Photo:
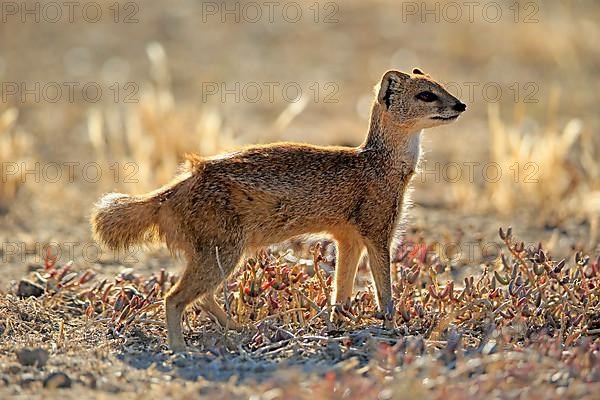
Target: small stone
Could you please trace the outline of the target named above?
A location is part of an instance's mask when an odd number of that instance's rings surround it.
[[[97,380],[95,376],[91,373],[87,372],[80,376],[79,380],[86,386],[90,388],[95,389],[97,388]]]
[[[293,255],[294,254],[286,253],[286,255],[284,257],[285,260],[291,263],[296,263],[298,262],[298,258]]]
[[[48,352],[44,349],[40,348],[31,349],[33,348],[24,348],[17,351],[16,354],[17,358],[22,365],[27,366],[34,366],[41,367],[45,365],[48,360],[49,356]]]
[[[173,359],[173,365],[180,368],[184,367],[189,364],[189,362],[185,356],[184,354],[176,354]]]
[[[334,273],[334,268],[330,265],[326,263],[322,262],[319,262],[319,268],[326,272],[329,276],[330,275]]]
[[[27,267],[28,272],[32,272],[42,270],[45,268],[40,264],[32,264],[34,263],[30,264]]]
[[[28,387],[35,382],[36,382],[36,380],[33,374],[23,374],[19,383],[21,387]]]
[[[136,277],[136,275],[133,268],[126,268],[122,270],[119,275],[120,278],[126,281],[131,281],[129,282],[135,281]]]
[[[54,372],[49,375],[44,379],[43,384],[44,387],[53,389],[58,388],[70,388],[72,384],[72,380],[66,373],[62,372]]]
[[[482,351],[483,354],[485,355],[489,355],[493,354],[497,352],[497,344],[495,340],[490,340],[490,341],[486,343]]]
[[[16,363],[13,363],[9,365],[6,370],[8,374],[15,375],[21,372],[21,367],[20,365]]]
[[[17,290],[17,297],[38,297],[43,295],[44,291],[43,287],[35,283],[25,279],[22,279],[19,283]]]
[[[98,390],[114,394],[119,393],[123,390],[121,387],[107,381],[103,382],[99,382],[97,386],[97,390]]]

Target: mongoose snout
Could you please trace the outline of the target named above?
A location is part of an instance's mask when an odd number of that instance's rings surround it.
[[[455,104],[453,108],[456,111],[461,112],[465,111],[467,107],[466,104],[462,103],[463,102],[459,102]]]

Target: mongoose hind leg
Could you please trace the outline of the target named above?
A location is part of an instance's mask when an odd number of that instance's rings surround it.
[[[194,274],[190,265],[188,265],[182,276],[174,286],[169,291],[165,297],[165,305],[168,335],[168,340],[169,348],[175,352],[182,352],[186,350],[186,347],[182,331],[181,320],[182,322],[182,315],[187,305],[196,299],[203,291],[203,286],[197,284],[193,286],[188,282],[193,282],[192,278]]]
[[[217,302],[213,294],[212,293],[207,295],[200,303],[203,310],[207,312],[214,317],[221,326],[238,331],[244,330],[245,326],[229,317],[223,309]]]
[[[241,257],[241,251],[233,245],[216,246],[212,252],[197,250],[195,256],[190,258],[183,274],[179,280],[165,297],[165,304],[169,346],[174,352],[185,351],[186,347],[182,331],[181,321],[183,312],[186,306],[198,298],[204,297],[200,305],[219,320],[227,320],[227,316],[216,302],[212,293],[215,288],[228,276],[238,263]],[[217,246],[219,250],[219,261],[217,261]],[[223,265],[223,271],[219,265]]]

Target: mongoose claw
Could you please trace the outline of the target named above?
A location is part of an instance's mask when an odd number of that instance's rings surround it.
[[[253,327],[250,325],[246,325],[238,322],[232,319],[228,319],[224,327],[227,329],[233,330],[238,332],[242,332],[242,331],[251,329]]]
[[[339,304],[335,304],[332,309],[330,316],[330,320],[334,326],[338,327],[342,325],[347,319],[352,319],[352,315],[346,310],[350,310],[350,300],[346,300],[345,302]]]
[[[184,344],[171,344],[170,343],[169,348],[173,354],[181,353],[185,353],[188,350],[186,345]]]
[[[388,330],[395,330],[395,325],[393,320],[388,320],[386,317],[383,322],[383,329]]]
[[[340,326],[343,322],[343,318],[342,317],[338,306],[334,306],[331,311],[330,318],[330,322],[336,327]]]
[[[388,320],[393,320],[395,312],[395,309],[393,301],[389,301],[386,306],[385,309],[385,319]]]
[[[394,317],[395,313],[395,309],[393,301],[389,301],[385,307],[385,311],[383,317],[383,325],[385,329],[393,329],[395,328]]]

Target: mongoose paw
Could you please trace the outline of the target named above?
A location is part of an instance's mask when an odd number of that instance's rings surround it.
[[[184,344],[186,343],[178,343],[174,344],[170,344],[169,346],[170,350],[174,353],[183,353],[187,351],[187,346]]]
[[[394,330],[395,328],[395,324],[393,320],[388,319],[384,318],[383,323],[383,328],[387,330]]]
[[[232,330],[239,332],[252,328],[252,326],[240,323],[232,319],[228,319],[224,328]]]
[[[330,316],[330,320],[334,325],[334,326],[338,327],[342,325],[349,319],[353,318],[352,314],[348,311],[350,308],[350,302],[349,300],[340,304],[336,304],[332,309]]]
[[[387,329],[394,329],[395,325],[395,309],[393,300],[390,300],[386,305],[385,309],[384,318],[384,327]]]
[[[339,326],[343,323],[343,319],[340,314],[337,307],[333,307],[329,319],[332,324],[337,327],[338,326]]]

